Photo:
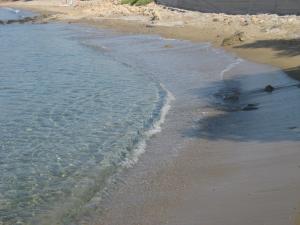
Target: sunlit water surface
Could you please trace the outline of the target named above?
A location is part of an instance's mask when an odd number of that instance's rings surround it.
[[[66,25],[53,24],[47,25],[16,25],[0,25],[0,172],[0,219],[5,224],[28,223],[38,223],[53,213],[58,223],[67,222],[96,193],[102,190],[106,181],[125,162],[129,163],[145,134],[160,117],[160,110],[165,100],[165,92],[159,83],[153,81],[150,75],[138,71],[82,44],[72,29]],[[3,9],[0,12],[1,19],[13,18],[11,10]]]

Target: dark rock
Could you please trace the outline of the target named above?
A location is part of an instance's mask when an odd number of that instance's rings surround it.
[[[264,89],[265,92],[273,92],[275,89],[273,86],[269,85],[267,85]]]
[[[21,19],[15,19],[5,21],[7,22],[3,21],[0,20],[0,24],[10,24],[17,23],[22,24],[31,22],[32,23],[36,22],[40,20],[41,20],[42,17],[34,16],[36,17],[25,17]]]
[[[288,129],[293,130],[297,129],[297,126],[290,126],[292,127],[288,127]]]
[[[223,100],[226,101],[238,101],[239,99],[239,95],[231,94],[233,95],[229,95],[223,96]]]
[[[159,17],[154,13],[153,13],[150,19],[150,21],[153,21],[151,22],[159,20]]]
[[[6,23],[4,21],[0,20],[0,25],[4,25]]]
[[[23,22],[26,23],[24,22],[29,22],[34,20],[37,18],[33,17],[34,18],[30,17],[26,17],[22,19]]]
[[[222,97],[224,101],[237,102],[239,100],[240,96],[240,92],[237,90],[230,90],[226,91],[226,92],[222,94]]]
[[[256,104],[250,104],[246,105],[246,106],[242,108],[242,111],[248,111],[257,110],[258,109],[258,105]]]
[[[17,20],[9,20],[5,23],[8,24],[10,24],[20,22]]]

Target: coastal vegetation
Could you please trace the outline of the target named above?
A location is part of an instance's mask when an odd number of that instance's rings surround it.
[[[146,5],[154,1],[152,0],[122,0],[121,3],[123,4],[127,4],[139,6]]]

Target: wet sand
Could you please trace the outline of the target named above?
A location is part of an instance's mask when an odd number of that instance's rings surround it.
[[[98,215],[86,215],[79,224],[121,225],[154,225],[159,224],[184,225],[300,225],[300,218],[300,162],[300,150],[299,86],[277,68],[267,69],[262,65],[261,69],[243,68],[238,67],[224,73],[226,82],[222,81],[221,88],[215,92],[216,96],[210,96],[214,101],[186,108],[174,105],[169,114],[162,132],[149,141],[147,150],[135,166],[123,171],[103,205]],[[282,37],[279,41],[253,34],[255,36],[245,42],[227,46],[226,49],[252,61],[274,65],[281,68],[295,78],[299,78],[299,41],[291,42],[291,36]],[[232,29],[219,36],[213,29],[203,30],[194,26],[147,26],[142,22],[108,19],[77,18],[69,14],[60,18],[64,21],[86,23],[97,27],[114,28],[122,32],[149,34],[158,34],[165,37],[191,40],[195,42],[210,41],[216,46],[221,46],[222,39],[232,33]],[[239,102],[218,101],[218,97],[233,91],[239,94]],[[272,93],[266,93],[262,90],[268,83],[280,88]],[[258,109],[253,111],[239,110],[247,104],[254,104]],[[181,117],[185,119],[187,114],[192,114],[184,128],[179,126]],[[34,10],[59,11],[56,7],[51,8],[36,6]],[[211,87],[219,87],[220,83],[212,82]],[[59,13],[67,13],[63,10]]]
[[[177,126],[185,140],[179,145],[160,145],[164,142],[173,143],[165,135],[171,122],[167,121],[166,126],[161,135],[154,138],[150,143],[146,153],[135,167],[123,173],[124,178],[107,203],[103,217],[94,223],[104,225],[113,224],[117,225],[128,224],[152,224],[225,225],[284,225],[299,225],[299,197],[300,183],[299,176],[300,166],[299,162],[300,156],[299,101],[300,94],[298,84],[289,79],[280,71],[265,70],[263,66],[245,75],[246,67],[237,67],[225,74],[225,85],[217,93],[222,96],[237,90],[240,96],[238,101],[210,102],[208,108],[197,109],[192,107],[190,110],[196,111],[200,114],[203,110],[207,112],[204,117],[193,118],[194,124],[183,131]],[[262,91],[260,85],[270,82],[275,83],[282,88],[271,94]],[[250,103],[257,105],[258,109],[254,110],[240,110],[238,105],[246,105]],[[222,81],[211,83],[214,87],[219,85]],[[169,153],[169,159],[163,155]],[[173,117],[171,112],[169,120]]]

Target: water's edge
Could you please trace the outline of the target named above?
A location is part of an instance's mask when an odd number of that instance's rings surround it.
[[[147,168],[146,158],[149,162],[165,160],[176,153],[184,150],[184,143],[187,138],[199,137],[209,139],[219,138],[240,141],[250,140],[273,141],[267,135],[257,136],[251,128],[241,129],[231,130],[230,121],[235,124],[238,119],[244,120],[246,113],[242,110],[249,104],[257,106],[256,111],[251,114],[259,117],[268,112],[267,103],[272,101],[272,96],[262,92],[266,85],[271,84],[277,88],[289,86],[292,93],[297,93],[298,83],[290,79],[281,71],[275,68],[264,65],[255,64],[226,53],[221,50],[212,48],[209,44],[194,44],[186,41],[166,39],[155,36],[131,35],[117,35],[112,32],[104,30],[97,30],[83,26],[73,26],[65,25],[73,34],[75,40],[108,57],[131,67],[154,80],[159,90],[159,99],[149,121],[144,124],[144,128],[137,138],[133,139],[131,145],[126,147],[128,153],[123,155],[120,164],[113,168],[107,167],[107,171],[97,177],[98,181],[94,189],[79,193],[80,198],[70,202],[58,203],[51,212],[45,212],[33,219],[32,223],[41,224],[51,224],[60,223],[69,224],[87,211],[96,212],[94,208],[99,208],[102,201],[103,196],[111,195],[111,191],[106,189],[106,184],[118,182],[116,174],[120,174],[124,168],[129,169],[138,162],[139,158],[146,150],[151,149],[145,156],[143,162]],[[291,130],[285,130],[278,134],[277,138],[298,138],[299,134],[294,129],[291,137]],[[224,111],[227,123],[219,129],[214,129],[225,119],[213,116],[216,111]],[[268,133],[269,120],[261,121],[261,126],[266,127],[266,133]],[[294,128],[292,119],[286,118],[285,123]],[[238,102],[232,101],[232,94],[238,93]],[[284,94],[278,93],[278,99],[284,103]],[[282,122],[280,121],[272,125],[277,128],[282,126]],[[227,112],[236,112],[236,118],[231,117]],[[294,105],[295,96],[289,100]],[[281,118],[279,111],[274,118]],[[221,95],[221,104],[218,100]],[[231,97],[229,102],[225,99]],[[148,169],[154,168],[152,164]],[[38,29],[48,29],[44,27]],[[189,130],[191,127],[196,129]]]

